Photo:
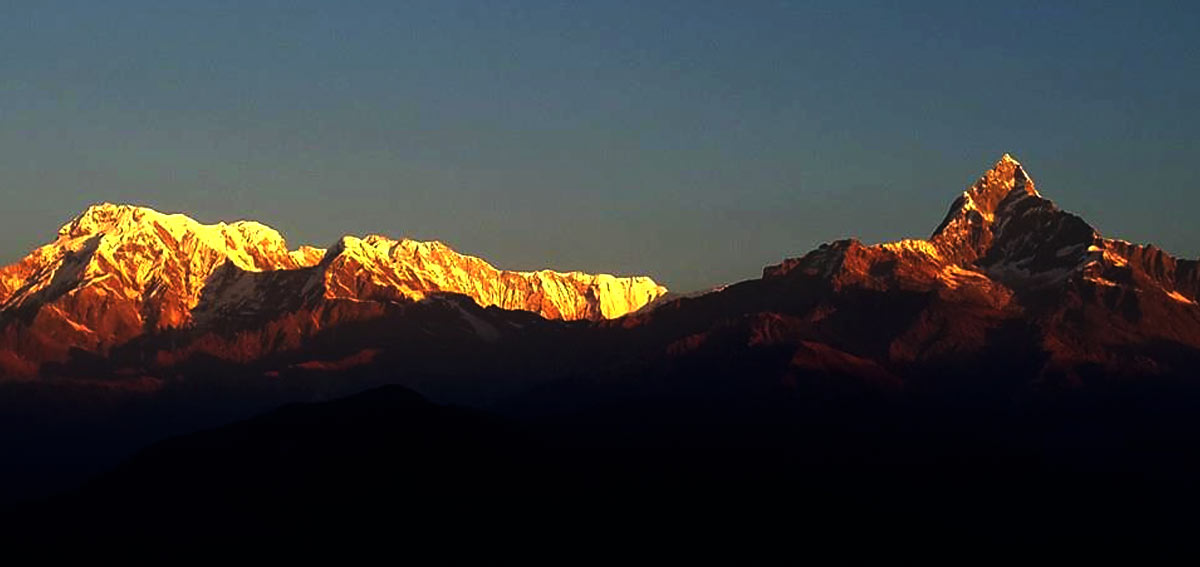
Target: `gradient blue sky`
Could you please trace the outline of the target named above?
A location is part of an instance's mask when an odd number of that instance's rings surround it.
[[[440,240],[506,268],[552,268],[650,274],[679,291],[758,276],[761,267],[844,235],[876,241],[929,234],[955,196],[1007,150],[1022,160],[1044,194],[1112,236],[1158,244],[1185,257],[1200,254],[1199,191],[1195,170],[1200,142],[1200,13],[1196,2],[704,2],[341,2],[162,1],[3,2],[0,12],[0,263],[16,260],[93,201],[131,202],[189,214],[205,222],[252,217],[280,229],[292,244],[327,244],[345,233],[377,233]]]

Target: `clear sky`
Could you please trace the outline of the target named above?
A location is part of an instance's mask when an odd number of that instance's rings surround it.
[[[679,291],[758,276],[761,267],[846,235],[874,241],[929,235],[955,196],[1006,151],[1020,158],[1045,195],[1088,219],[1107,235],[1154,243],[1189,258],[1200,254],[1200,184],[1195,173],[1200,147],[1200,2],[677,2],[233,1],[8,1],[0,3],[0,263],[17,260],[91,202],[133,202],[210,221],[252,218],[280,229],[292,244],[326,245],[345,233],[377,233],[443,241],[507,269],[551,268],[651,275]]]

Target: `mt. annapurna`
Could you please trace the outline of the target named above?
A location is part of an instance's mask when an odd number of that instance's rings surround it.
[[[56,239],[15,264],[0,269],[0,375],[31,375],[44,360],[63,360],[72,348],[102,354],[139,336],[204,324],[220,329],[223,317],[280,316],[261,311],[270,307],[311,308],[320,303],[355,302],[414,302],[443,292],[466,295],[482,306],[534,312],[547,318],[568,320],[614,318],[639,309],[668,291],[648,277],[620,277],[556,271],[518,272],[497,269],[481,259],[457,253],[443,243],[390,239],[382,236],[344,237],[327,250],[304,246],[290,251],[282,236],[270,227],[251,221],[205,225],[181,214],[165,214],[141,206],[104,204],[94,205],[60,229]]]

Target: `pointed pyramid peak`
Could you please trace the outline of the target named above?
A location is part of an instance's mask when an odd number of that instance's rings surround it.
[[[966,190],[952,211],[960,205],[976,210],[985,217],[991,217],[996,211],[1000,203],[1012,193],[1018,191],[1031,196],[1040,196],[1035,189],[1035,184],[1020,162],[1009,153],[1005,154],[970,187]]]
[[[1002,204],[1011,199],[1040,198],[1033,181],[1024,168],[1011,154],[1006,153],[973,184],[956,199],[942,222],[934,232],[932,238],[934,243],[947,251],[948,255],[957,257],[965,262],[974,261],[990,243],[992,236],[992,226],[1004,212]]]
[[[986,192],[995,193],[1001,200],[1013,190],[1020,189],[1031,195],[1039,196],[1034,187],[1034,181],[1028,174],[1020,162],[1009,153],[1004,153],[996,163],[970,190],[979,193]],[[987,195],[976,195],[987,199]]]

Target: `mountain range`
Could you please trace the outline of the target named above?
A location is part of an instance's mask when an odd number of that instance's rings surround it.
[[[707,351],[787,350],[791,353],[776,377],[786,383],[817,371],[896,386],[963,369],[989,367],[987,359],[1021,360],[1030,383],[1078,385],[1093,377],[1160,376],[1189,371],[1200,349],[1200,263],[1178,259],[1157,248],[1103,237],[1096,229],[1041,195],[1022,165],[1007,154],[957,198],[930,237],[873,245],[845,239],[764,269],[761,278],[681,297],[648,278],[543,271],[509,272],[435,242],[345,236],[326,249],[303,246],[292,251],[277,231],[253,221],[211,225],[141,207],[105,204],[93,206],[58,230],[57,239],[0,271],[0,374],[7,378],[136,379],[143,387],[185,373],[199,361],[272,377],[298,369],[340,370],[374,364],[400,351],[412,366],[414,334],[475,355],[500,342],[507,350],[571,351],[580,356],[669,362]]]
[[[305,530],[358,514],[368,504],[409,512],[405,525],[418,532],[463,521],[459,510],[480,510],[472,526],[517,529],[506,511],[529,507],[599,529],[598,507],[619,516],[657,502],[664,517],[687,522],[731,505],[742,518],[760,501],[811,514],[810,529],[831,529],[823,517],[854,525],[870,514],[876,529],[990,530],[1007,536],[1015,525],[1038,537],[1073,530],[1121,530],[1199,495],[1200,443],[1200,263],[1107,236],[1043,196],[1021,162],[1006,154],[956,197],[929,237],[878,244],[843,239],[764,268],[761,277],[691,294],[674,294],[648,277],[505,271],[436,242],[346,236],[327,248],[289,248],[277,231],[250,221],[211,225],[128,205],[95,205],[63,227],[54,241],[0,272],[0,449],[28,467],[3,470],[9,500],[59,490],[95,476],[83,489],[23,507],[21,530],[63,529],[70,517],[79,531],[173,533],[178,527]],[[225,426],[153,444],[114,469],[125,456],[163,437]],[[1048,502],[1061,503],[1060,513],[1030,517]],[[125,510],[129,523],[109,522],[113,509]],[[573,526],[552,519],[536,529]]]

